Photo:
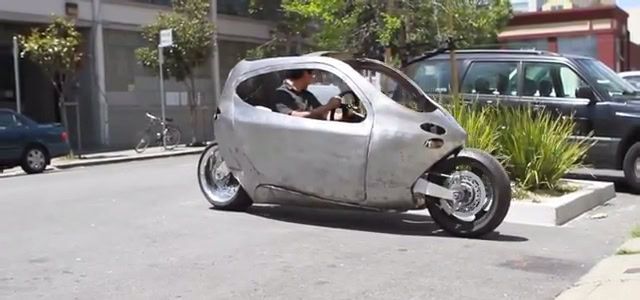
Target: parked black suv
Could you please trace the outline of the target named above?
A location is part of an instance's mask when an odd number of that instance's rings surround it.
[[[628,182],[635,190],[640,191],[640,94],[633,87],[600,61],[586,57],[558,54],[545,51],[499,50],[458,50],[456,55],[460,97],[467,102],[479,102],[482,106],[497,103],[510,106],[531,105],[536,109],[544,109],[553,113],[566,116],[573,114],[577,123],[577,129],[574,138],[581,139],[591,132],[597,142],[587,155],[586,162],[598,168],[613,169],[623,169]],[[404,70],[424,91],[435,99],[451,99],[451,69],[449,53],[442,53],[434,56],[419,57],[408,63]]]

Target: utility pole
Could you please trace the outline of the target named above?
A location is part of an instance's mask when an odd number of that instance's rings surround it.
[[[390,45],[388,45],[385,50],[384,59],[385,59],[385,63],[391,65],[392,63],[392,54]],[[392,14],[394,7],[394,0],[387,0],[387,12],[388,14]]]
[[[160,30],[160,42],[158,46],[158,54],[159,76],[159,81],[161,104],[161,114],[162,134],[162,138],[163,146],[166,150],[166,125],[165,102],[164,77],[164,70],[163,66],[164,62],[164,48],[169,47],[173,45],[173,30],[171,29]]]
[[[456,31],[454,29],[453,6],[452,1],[449,1],[448,12],[448,20],[450,31],[449,41],[448,42],[450,50],[451,79],[454,98],[457,102],[459,90],[458,75],[457,68],[457,63],[455,51],[455,38],[452,33]]]
[[[220,81],[219,53],[218,38],[217,0],[210,0],[210,18],[212,23],[215,27],[213,32],[212,41],[212,59],[211,63],[212,71],[211,69],[214,91],[214,95],[215,99],[214,106],[214,110],[217,106],[217,102],[221,92]]]
[[[105,94],[106,90],[105,77],[104,48],[103,29],[101,11],[101,0],[92,0],[93,12],[94,47],[93,51],[94,55],[95,73],[97,84],[97,94],[99,105],[100,135],[102,144],[105,146],[109,145],[109,118],[108,105]]]
[[[22,113],[21,92],[20,84],[19,61],[19,50],[18,39],[14,35],[13,40],[13,50],[14,66],[15,88],[16,110],[19,114]]]

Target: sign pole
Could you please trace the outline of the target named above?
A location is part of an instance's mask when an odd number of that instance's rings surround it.
[[[166,140],[165,136],[166,132],[166,126],[165,122],[166,118],[165,113],[165,103],[164,80],[163,67],[164,59],[164,55],[163,51],[165,47],[173,46],[172,29],[160,30],[160,42],[158,46],[158,54],[159,70],[161,101],[161,113],[162,134],[163,146],[166,150]]]
[[[159,54],[158,52],[159,66],[160,87],[161,101],[161,115],[162,133],[162,137],[163,147],[166,147],[166,139],[164,135],[166,134],[166,127],[165,122],[166,118],[165,113],[165,99],[164,84],[163,67],[164,59],[163,50],[164,48],[160,46],[158,48]]]
[[[14,65],[15,87],[16,106],[16,110],[19,114],[22,111],[20,82],[19,63],[19,50],[18,39],[14,35],[13,40],[13,47]]]

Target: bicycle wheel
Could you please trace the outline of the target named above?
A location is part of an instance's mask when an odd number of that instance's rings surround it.
[[[164,136],[165,144],[165,149],[170,150],[174,149],[179,143],[181,138],[181,133],[179,129],[175,127],[171,126],[166,128],[166,131]]]
[[[139,141],[134,150],[138,153],[141,153],[145,151],[150,143],[151,139],[151,138],[148,132],[144,132],[146,133],[143,133]]]

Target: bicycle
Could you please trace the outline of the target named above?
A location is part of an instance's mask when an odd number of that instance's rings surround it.
[[[164,140],[164,148],[167,150],[172,150],[179,144],[181,137],[181,133],[178,127],[172,125],[173,119],[171,118],[165,118],[165,122],[161,121],[161,118],[155,116],[147,112],[146,117],[150,120],[146,128],[141,135],[140,139],[135,148],[136,153],[140,153],[144,152],[152,141],[158,144],[163,144]],[[162,129],[163,125],[165,128],[163,133]]]

